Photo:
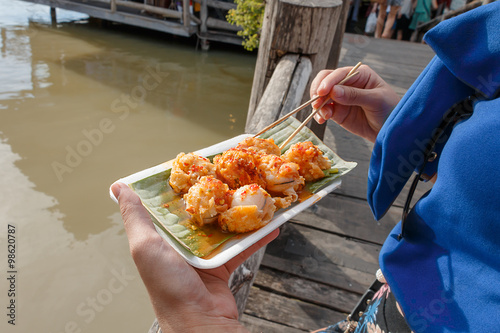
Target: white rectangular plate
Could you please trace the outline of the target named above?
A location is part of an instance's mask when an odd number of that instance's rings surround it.
[[[155,226],[158,232],[188,263],[195,267],[203,269],[211,269],[222,265],[237,255],[299,213],[315,203],[340,186],[341,180],[338,178],[333,180],[323,188],[318,191],[305,200],[285,209],[278,210],[269,224],[253,232],[236,236],[226,241],[215,250],[215,255],[210,255],[208,260],[201,258],[194,255],[177,241],[173,236],[167,233],[155,223]],[[171,169],[172,160],[117,180],[115,183],[119,182],[129,185],[146,178]],[[211,156],[224,151],[235,146],[245,138],[252,135],[244,134],[194,152],[202,156]],[[109,193],[112,199],[117,203],[117,199],[113,194],[110,187]],[[352,168],[357,164],[353,162],[344,162],[347,163],[352,163]]]

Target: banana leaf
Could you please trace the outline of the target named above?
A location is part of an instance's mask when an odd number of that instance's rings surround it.
[[[181,196],[175,193],[168,183],[171,168],[144,178],[130,184],[131,188],[138,194],[156,226],[168,235],[172,236],[179,245],[195,256],[200,258],[208,256],[222,244],[237,235],[230,233],[224,233],[215,226],[208,225],[199,227],[191,221],[190,216],[185,210],[184,203]],[[283,150],[282,153],[296,142],[311,141],[321,149],[326,157],[333,163],[331,169],[325,171],[325,178],[314,182],[306,182],[305,190],[311,193],[315,193],[354,168],[357,163],[344,161],[329,148],[305,126]],[[286,140],[289,135],[301,124],[296,119],[291,117],[285,121],[260,136],[262,138],[272,138],[278,146]],[[202,155],[210,158],[238,144],[233,142],[231,146],[217,145],[212,149],[207,148],[202,151],[211,153]],[[293,205],[284,210],[292,209]],[[236,237],[245,237],[239,235]]]

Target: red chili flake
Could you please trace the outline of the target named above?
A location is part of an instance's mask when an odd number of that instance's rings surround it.
[[[213,234],[209,234],[209,235],[206,236],[208,237],[212,237]]]
[[[251,183],[250,188],[252,191],[257,191],[259,187],[259,185],[257,184],[252,184]]]
[[[163,204],[164,209],[165,208],[168,208],[170,206],[168,205],[170,204],[167,203]]]

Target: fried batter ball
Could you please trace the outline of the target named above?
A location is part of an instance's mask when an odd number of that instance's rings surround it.
[[[260,155],[265,155],[270,154],[280,156],[281,152],[280,148],[275,144],[273,139],[263,139],[259,138],[249,137],[240,142],[236,148],[243,148],[257,153]]]
[[[257,184],[264,187],[265,186],[265,182],[260,175],[257,169],[258,162],[258,158],[252,151],[242,148],[233,148],[226,151],[221,155],[215,156],[214,161],[216,169],[216,174],[219,179],[228,184],[231,189],[237,189],[242,186],[252,184]]]
[[[276,208],[274,204],[274,200],[266,191],[256,184],[252,184],[243,186],[234,192],[230,208],[226,211],[220,214],[218,220],[219,225],[223,231],[241,233],[252,231],[260,228],[269,223],[274,215]]]
[[[185,153],[179,153],[173,163],[169,182],[171,186],[176,193],[186,193],[201,177],[210,175],[215,176],[215,167],[208,159],[193,153],[183,154]]]
[[[295,143],[282,156],[286,161],[297,163],[300,167],[299,171],[300,175],[304,177],[306,181],[312,181],[323,178],[324,176],[323,170],[329,169],[331,167],[331,163],[323,154],[321,150],[310,141]]]
[[[186,206],[186,210],[193,218],[199,226],[217,221],[217,215],[225,211],[229,208],[231,197],[229,187],[221,181],[211,176],[203,176],[200,180],[189,189],[188,193],[183,196]]]
[[[305,183],[304,178],[299,173],[299,165],[295,163],[286,161],[279,156],[273,155],[266,155],[260,158],[258,168],[261,175],[266,180],[266,190],[275,198],[277,208],[285,208],[298,199],[297,191],[301,189]]]

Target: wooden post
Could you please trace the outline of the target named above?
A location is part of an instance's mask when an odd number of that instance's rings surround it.
[[[112,13],[116,12],[117,7],[116,4],[116,0],[111,0],[110,7],[111,12],[114,12]]]
[[[56,8],[54,7],[50,7],[51,24],[53,27],[57,25]]]
[[[312,65],[312,71],[311,80],[320,70],[325,68],[327,63],[342,9],[342,0],[311,0],[307,1],[295,0],[270,0],[266,5],[257,61],[247,117],[247,123],[252,119],[270,77],[280,58],[287,53],[294,53],[310,57]],[[301,100],[308,100],[309,94],[307,90]],[[301,112],[298,118],[304,119],[307,114]],[[309,108],[305,112],[310,112]]]
[[[311,75],[312,67],[311,61],[308,57],[295,54],[289,54],[282,57],[275,70],[265,90],[253,117],[247,121],[245,129],[246,133],[256,133],[268,125],[298,106],[303,96],[307,89],[307,84]]]
[[[331,47],[329,57],[326,66],[327,69],[334,69],[338,67],[339,60],[342,47],[344,33],[346,28],[347,19],[348,17],[350,5],[351,0],[343,0],[342,10],[335,33],[334,39]]]
[[[200,25],[200,33],[201,39],[200,37],[201,46],[202,50],[207,51],[208,51],[209,47],[208,40],[205,38],[208,32],[207,22],[208,18],[208,9],[207,0],[202,0],[201,4],[200,13],[201,24]]]
[[[182,1],[183,7],[183,23],[186,28],[188,28],[190,24],[190,8],[189,4],[190,0],[184,0]]]
[[[229,286],[234,296],[237,306],[240,319],[244,312],[249,292],[252,285],[255,280],[258,269],[265,253],[265,246],[256,252],[234,271],[230,278],[229,282]]]

